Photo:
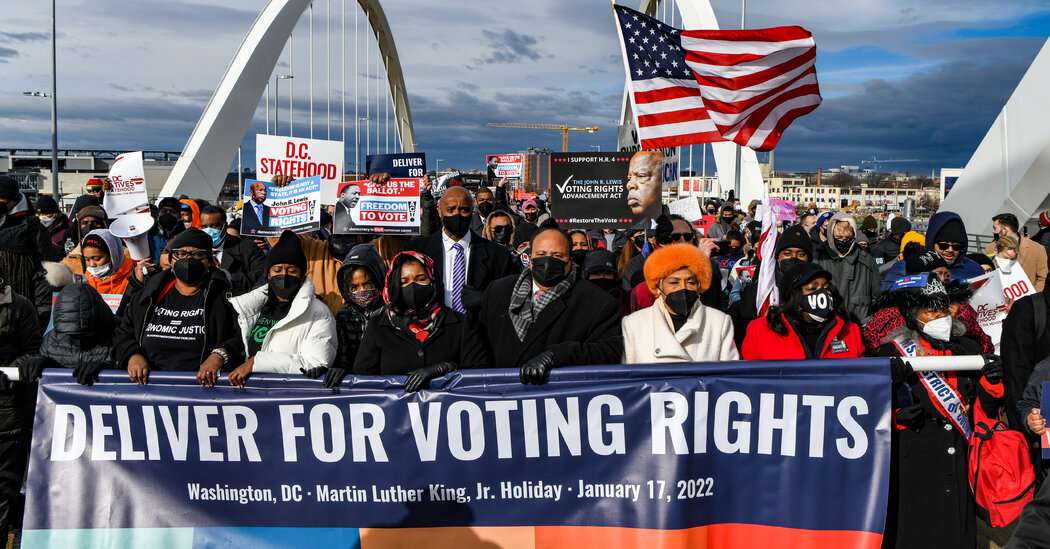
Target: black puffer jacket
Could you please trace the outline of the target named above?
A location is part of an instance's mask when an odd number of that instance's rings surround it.
[[[41,343],[41,336],[34,306],[26,298],[11,291],[10,287],[5,285],[5,290],[0,293],[0,367],[16,367],[37,353]],[[34,396],[33,385],[14,381],[11,391],[0,391],[0,438],[26,434],[31,431],[33,418]]]
[[[337,312],[336,317],[338,351],[333,367],[352,370],[365,328],[369,318],[385,305],[382,298],[377,299],[371,309],[363,309],[351,300],[351,293],[348,286],[351,273],[357,267],[364,267],[369,271],[376,282],[378,288],[381,292],[384,286],[386,266],[377,249],[369,244],[360,244],[351,249],[339,270],[337,276],[340,292],[346,305]]]
[[[74,369],[81,365],[102,361],[112,361],[111,353],[116,322],[113,314],[99,293],[86,283],[76,283],[65,287],[58,293],[53,310],[54,328],[44,336],[40,354],[57,362],[63,367]]]

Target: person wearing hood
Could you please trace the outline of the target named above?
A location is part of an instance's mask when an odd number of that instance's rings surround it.
[[[151,370],[176,371],[217,372],[220,368],[243,363],[243,344],[235,310],[226,298],[231,286],[227,277],[213,262],[211,237],[198,229],[187,229],[171,240],[172,269],[160,271],[148,279],[142,289],[128,304],[114,338],[113,357],[119,368],[127,368],[130,379],[139,384],[147,384]]]
[[[813,243],[803,226],[797,223],[789,227],[777,237],[775,249],[775,261],[773,265],[776,283],[783,279],[783,274],[797,264],[813,261]],[[757,309],[758,283],[753,283],[746,286],[740,293],[740,299],[729,306],[729,315],[733,321],[734,335],[738,349],[742,347],[748,326],[754,320],[760,317],[762,312]],[[751,279],[759,281],[759,272],[762,267],[761,262],[756,268]]]
[[[584,260],[588,252],[593,249],[590,237],[587,231],[578,229],[568,231],[569,236],[572,243],[571,259],[578,269],[582,268]]]
[[[51,247],[50,251],[43,254],[46,259],[53,261],[60,261],[65,255],[64,243],[66,232],[73,225],[68,216],[62,213],[55,199],[48,195],[44,195],[37,200],[35,205],[36,213],[41,225],[46,229],[50,236]]]
[[[647,284],[652,294],[658,296],[652,306],[639,310],[624,318],[620,326],[624,345],[623,363],[689,362],[738,360],[739,356],[734,340],[732,322],[726,314],[700,303],[699,296],[711,286],[712,268],[710,259],[694,245],[680,243],[662,247],[651,254],[644,267]]]
[[[929,218],[925,240],[926,249],[940,254],[948,265],[950,273],[952,279],[966,281],[986,274],[981,266],[966,256],[968,249],[968,239],[965,226],[959,215],[950,211],[939,211]],[[905,276],[906,267],[903,262],[898,261],[886,272],[881,288],[882,292],[887,292],[898,278]]]
[[[1001,360],[994,355],[985,355],[985,365],[981,371],[913,372],[907,360],[917,356],[980,355],[980,347],[964,335],[965,327],[950,316],[948,295],[940,276],[933,273],[921,273],[897,278],[890,292],[879,297],[876,309],[897,308],[905,325],[886,336],[875,352],[876,356],[895,357],[891,362],[893,425],[891,432],[890,492],[884,543],[896,547],[974,547],[976,543],[976,519],[974,497],[969,485],[968,440],[973,428],[974,415],[995,417],[1003,393]],[[941,410],[964,410],[959,415],[949,415]]]
[[[82,282],[70,284],[61,289],[56,297],[53,312],[53,328],[44,335],[39,354],[19,366],[19,379],[28,382],[38,381],[45,369],[71,369],[73,377],[82,385],[92,386],[98,374],[102,369],[117,369],[112,357],[113,340],[117,319],[100,294],[88,284]]]
[[[529,384],[544,384],[552,368],[569,365],[594,364],[613,364],[621,359],[623,352],[620,324],[619,303],[608,292],[589,282],[576,280],[575,266],[571,260],[571,239],[559,229],[540,229],[531,240],[530,268],[518,275],[505,277],[493,283],[485,293],[479,317],[495,366],[519,368],[520,381]]]
[[[737,230],[736,221],[736,213],[732,202],[726,201],[719,210],[719,214],[718,221],[709,227],[706,234],[707,238],[718,239],[723,239],[730,231]]]
[[[338,311],[335,317],[338,347],[335,362],[328,370],[323,383],[326,388],[336,388],[352,370],[368,320],[383,307],[383,291],[385,284],[386,265],[376,248],[370,244],[358,244],[348,252],[338,272],[339,287],[346,305]]]
[[[617,256],[608,250],[598,249],[587,252],[582,269],[582,278],[588,281],[611,294],[619,302],[621,315],[626,316],[631,313],[631,294],[620,286]]]
[[[777,284],[780,297],[779,305],[770,307],[766,315],[751,322],[747,329],[740,355],[744,360],[787,360],[856,358],[864,356],[865,351],[858,326],[849,320],[840,295],[833,283],[833,275],[816,263],[795,262],[781,277]]]
[[[192,228],[200,228],[200,208],[196,201],[186,198],[180,200],[181,205],[180,212],[180,219],[185,229]]]
[[[128,284],[128,280],[134,270],[135,262],[125,256],[123,244],[120,238],[115,236],[107,229],[96,229],[87,234],[81,243],[81,257],[84,264],[85,282],[101,294],[123,294]]]
[[[75,275],[84,275],[86,271],[81,246],[83,240],[91,231],[108,228],[108,220],[105,212],[100,206],[89,205],[81,208],[76,214],[76,223],[73,228],[76,229],[73,234],[76,238],[76,242],[68,253],[60,262],[70,268]]]
[[[242,388],[253,373],[301,374],[314,379],[322,377],[335,358],[337,347],[335,321],[325,304],[315,297],[314,286],[306,275],[307,261],[300,239],[296,234],[285,230],[271,249],[266,259],[267,276],[266,283],[248,293],[232,298],[230,302],[236,314],[246,360],[228,375],[229,384]],[[216,361],[198,371],[198,381],[207,386],[214,385],[220,370]]]
[[[889,224],[885,237],[867,248],[874,258],[877,265],[883,265],[894,261],[901,252],[903,247],[902,240],[905,234],[911,231],[911,224],[909,220],[902,216],[896,216]]]
[[[368,319],[352,371],[357,375],[407,375],[403,390],[413,392],[427,387],[431,379],[443,376],[456,370],[486,367],[487,361],[477,328],[466,316],[442,304],[442,282],[436,278],[435,262],[422,253],[406,251],[400,253],[393,259],[383,292],[385,307]]]
[[[984,250],[985,254],[990,255],[994,254],[1001,256],[997,246],[998,242],[1004,238],[1010,238],[1016,245],[1015,257],[1012,258],[1025,274],[1031,282],[1036,292],[1043,291],[1048,274],[1047,257],[1046,249],[1035,240],[1028,238],[1022,238],[1019,233],[1019,223],[1017,217],[1009,212],[993,216],[993,236],[995,240],[987,245]]]
[[[881,278],[872,256],[865,250],[856,244],[857,229],[853,217],[848,214],[841,212],[834,215],[824,224],[825,242],[816,248],[814,261],[830,272],[834,278],[836,287],[843,300],[843,305],[850,321],[863,325],[871,316],[871,302],[879,295]]]
[[[17,181],[7,175],[0,175],[0,230],[11,228],[25,224],[31,225],[34,239],[38,247],[39,253],[44,259],[52,259],[51,248],[51,236],[48,230],[40,223],[33,206],[29,201],[26,195],[20,191]]]
[[[513,251],[512,241],[515,230],[515,223],[513,218],[508,212],[502,211],[492,211],[485,219],[482,234],[484,238]]]

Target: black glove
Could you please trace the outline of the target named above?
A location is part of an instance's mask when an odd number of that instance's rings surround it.
[[[403,387],[405,392],[409,393],[418,391],[431,380],[435,378],[440,377],[456,370],[457,366],[454,362],[443,362],[423,367],[410,373],[407,377]]]
[[[103,369],[107,368],[114,369],[115,366],[105,361],[95,361],[88,363],[78,365],[73,371],[73,375],[79,384],[86,386],[92,386],[99,372]]]
[[[470,311],[475,311],[480,310],[484,296],[484,292],[469,286],[465,285],[461,289],[461,301],[465,310]]]
[[[998,355],[990,354],[988,355],[983,355],[985,363],[981,370],[982,375],[993,385],[1001,381],[1003,373],[1003,364],[1001,359]]]
[[[350,374],[350,371],[346,369],[338,367],[332,367],[327,369],[323,382],[323,386],[327,389],[333,389],[339,387],[345,377]]]
[[[530,359],[521,366],[519,375],[521,383],[526,384],[541,385],[547,382],[550,371],[554,366],[554,356],[553,352],[548,350],[540,353]]]
[[[894,357],[890,359],[891,382],[894,384],[898,384],[902,383],[910,376],[914,373],[913,368],[910,363],[899,357]]]
[[[316,367],[311,369],[300,368],[300,372],[305,376],[311,379],[317,379],[325,375],[328,370],[328,367]]]
[[[37,356],[21,362],[18,367],[19,375],[20,380],[28,383],[37,381],[42,375],[43,369],[50,368],[62,367],[58,362],[48,357],[42,356]]]
[[[12,382],[8,376],[0,370],[0,393],[10,392],[12,388]]]
[[[901,426],[918,431],[925,425],[926,417],[926,412],[921,405],[913,405],[898,410],[896,413],[896,423]]]

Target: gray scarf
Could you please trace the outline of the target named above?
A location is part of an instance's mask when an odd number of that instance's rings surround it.
[[[548,305],[566,294],[576,278],[576,265],[571,263],[570,271],[565,279],[544,293],[533,302],[532,295],[532,279],[531,270],[524,270],[520,275],[514,287],[508,311],[518,339],[523,342],[528,331],[544,308]]]

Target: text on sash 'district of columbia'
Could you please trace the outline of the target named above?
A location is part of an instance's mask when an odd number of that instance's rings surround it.
[[[388,406],[407,406],[407,427],[387,423],[388,409],[374,403],[238,405],[58,404],[54,405],[50,460],[135,461],[148,460],[258,462],[265,460],[256,439],[262,429],[279,429],[281,445],[265,456],[272,460],[336,462],[348,458],[355,462],[388,462],[387,439],[410,432],[421,463],[447,457],[468,463],[494,453],[499,459],[578,456],[586,452],[601,456],[627,453],[627,421],[647,421],[652,455],[712,453],[823,457],[829,452],[850,460],[864,457],[870,447],[868,435],[858,418],[869,415],[868,401],[859,396],[759,393],[757,401],[744,392],[730,391],[717,394],[697,390],[690,395],[674,392],[650,392],[648,417],[625,417],[623,402],[615,395],[599,394],[581,401],[580,397],[430,401],[396,401]],[[828,431],[845,435],[825,440]]]

